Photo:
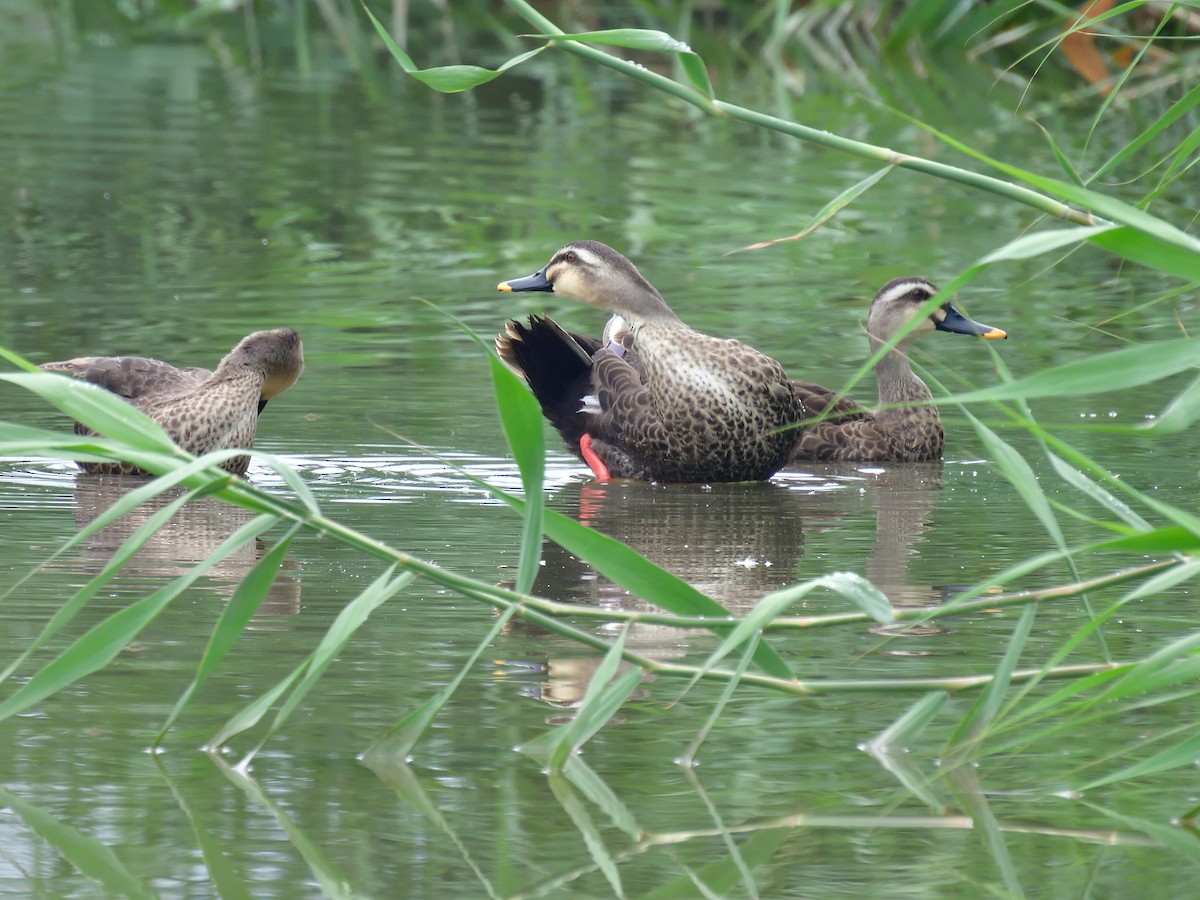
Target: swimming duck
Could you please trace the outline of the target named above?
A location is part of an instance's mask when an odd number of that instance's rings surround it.
[[[576,241],[565,246],[536,274],[499,283],[500,291],[548,291],[619,315],[601,342],[569,334],[547,318],[531,317],[528,327],[513,321],[496,341],[501,358],[526,379],[548,419],[600,480],[630,478],[669,482],[730,482],[768,479],[789,461],[797,437],[787,427],[803,418],[803,410],[781,364],[739,341],[708,336],[685,325],[629,260],[610,246],[594,241]]]
[[[999,340],[1007,337],[1005,331],[967,319],[949,301],[936,308],[874,366],[881,409],[865,409],[847,397],[837,398],[833,390],[813,383],[794,382],[794,388],[809,418],[819,419],[801,431],[794,458],[800,461],[920,461],[940,459],[945,442],[938,409],[927,402],[933,398],[928,386],[911,370],[906,351],[913,338],[937,330]],[[887,282],[873,298],[867,328],[872,354],[891,339],[937,292],[937,286],[922,277],[902,277]]]
[[[181,449],[198,456],[217,449],[253,447],[258,416],[269,400],[294,384],[303,370],[303,346],[297,333],[289,328],[255,332],[242,339],[220,362],[215,371],[195,367],[177,368],[162,361],[140,357],[86,357],[42,364],[42,370],[65,372],[106,389],[123,398],[159,424]],[[95,474],[148,474],[128,462],[79,462],[85,472]],[[235,474],[244,475],[249,465],[248,455],[229,458],[221,467]],[[76,423],[76,434],[95,434]]]

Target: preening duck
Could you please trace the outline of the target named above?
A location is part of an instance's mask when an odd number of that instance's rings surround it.
[[[181,449],[198,456],[214,450],[233,448],[253,448],[258,416],[269,400],[293,385],[303,371],[303,348],[298,334],[290,327],[256,332],[242,339],[220,362],[214,371],[196,367],[179,368],[158,360],[134,356],[106,357],[86,357],[42,364],[41,369],[68,373],[117,394],[158,423]],[[146,474],[129,462],[80,462],[83,471],[95,474]],[[234,456],[221,466],[234,474],[243,475],[249,466],[249,456]],[[80,434],[94,434],[77,423],[75,431]]]

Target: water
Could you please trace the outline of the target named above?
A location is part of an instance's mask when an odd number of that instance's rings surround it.
[[[210,366],[248,331],[289,324],[304,336],[307,372],[263,414],[258,445],[298,467],[331,517],[455,572],[498,583],[513,577],[521,521],[457,470],[514,491],[521,485],[495,418],[485,356],[435,305],[488,339],[508,316],[546,308],[568,327],[597,332],[599,316],[545,297],[500,297],[495,282],[536,269],[567,239],[592,236],[622,247],[690,324],[749,341],[802,377],[840,385],[867,352],[860,324],[874,288],[899,273],[947,279],[1030,221],[1026,210],[899,171],[812,237],[764,252],[725,254],[759,240],[796,233],[837,191],[872,172],[874,165],[680,113],[646,90],[588,69],[591,106],[580,112],[561,95],[569,63],[558,59],[467,96],[440,97],[399,78],[364,80],[330,60],[303,79],[285,69],[254,75],[197,46],[75,47],[59,65],[0,63],[0,193],[6,200],[0,296],[7,345],[38,361],[80,354],[139,353]],[[211,896],[220,857],[254,897],[319,895],[318,872],[369,896],[517,894],[610,895],[581,834],[580,809],[618,860],[624,891],[641,894],[725,856],[724,826],[770,861],[754,871],[761,896],[960,895],[989,887],[1041,896],[1122,895],[1194,883],[1194,853],[1152,837],[1198,799],[1180,769],[1093,792],[1084,804],[1055,793],[1133,761],[1127,747],[1170,731],[1181,713],[1170,705],[1102,724],[1101,750],[1048,734],[1020,752],[987,755],[971,781],[938,779],[941,746],[975,695],[954,696],[905,759],[877,759],[859,749],[921,696],[878,692],[799,699],[746,690],[734,695],[688,771],[677,764],[719,700],[720,687],[649,677],[583,755],[612,797],[588,797],[514,749],[570,717],[599,662],[573,641],[513,622],[489,645],[406,765],[357,756],[455,676],[495,622],[488,608],[421,580],[375,613],[245,775],[230,768],[253,744],[245,737],[214,758],[196,752],[235,711],[287,675],[380,567],[330,540],[300,534],[264,607],[154,756],[144,751],[189,680],[223,606],[273,537],[230,557],[173,604],[110,666],[3,724],[2,783],[21,800],[108,847],[132,874],[163,896]],[[797,580],[844,569],[866,575],[900,606],[929,606],[999,572],[1045,540],[1032,514],[992,464],[964,418],[948,410],[946,463],[928,466],[816,466],[784,472],[768,484],[709,488],[597,483],[550,438],[548,505],[625,542],[737,611]],[[1084,251],[1047,271],[1040,259],[986,271],[960,299],[970,313],[1011,333],[1000,348],[941,334],[925,340],[917,358],[949,387],[995,381],[992,348],[1015,374],[1166,333],[1195,317],[1187,296],[1089,330],[1163,289],[1154,276]],[[53,561],[50,554],[126,489],[35,458],[0,466],[0,570],[12,589],[0,609],[10,649],[25,647],[68,595],[102,566],[136,522],[124,521]],[[777,641],[800,679],[920,677],[990,672],[1003,653],[1019,613],[994,609],[902,634],[863,627],[810,630]],[[247,518],[239,511],[204,503],[187,509],[55,642],[56,649],[199,560]],[[1169,502],[1187,503],[1196,473],[1187,439],[1129,439],[1094,430],[1069,433],[1078,447]],[[53,896],[94,893],[96,886],[12,812],[0,813],[0,891]],[[1195,626],[1186,587],[1133,605],[1105,630],[1115,657],[1134,658]],[[606,609],[640,602],[549,543],[536,592]],[[1165,393],[1143,389],[1113,396],[1038,402],[1039,420],[1064,425],[1138,421],[1159,411]],[[814,103],[823,128],[938,155],[935,145],[865,103]],[[699,661],[718,644],[710,635],[638,624],[627,638],[635,650],[659,661]],[[991,115],[967,117],[985,134],[1001,128],[1008,157],[1042,159],[1041,137],[1008,117],[1014,97],[997,88]],[[1082,622],[1077,600],[1043,603],[1028,653],[1034,666]],[[6,415],[40,427],[67,427],[59,415],[9,388]],[[1029,457],[1051,496],[1074,502],[1025,434],[1001,432]],[[794,608],[798,616],[844,611],[845,601],[819,591]],[[987,846],[964,811],[978,814],[982,795],[1003,839]],[[280,477],[256,465],[253,482],[286,494]],[[937,123],[955,112],[928,97],[921,112]],[[1088,523],[1064,520],[1071,540],[1098,537]],[[581,619],[576,625],[612,639],[612,624]]]

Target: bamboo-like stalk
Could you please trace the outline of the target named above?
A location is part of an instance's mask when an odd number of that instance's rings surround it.
[[[413,571],[466,596],[505,609],[515,606],[515,614],[532,623],[603,652],[612,646],[603,638],[565,624],[560,616],[602,617],[608,620],[653,623],[722,631],[721,625],[733,626],[738,620],[731,616],[727,622],[706,617],[686,617],[608,610],[591,610],[508,591],[457,574],[389,546],[319,514],[300,511],[291,505],[241,483],[228,487],[229,499],[246,501],[244,494],[252,495],[256,508],[264,501],[277,509],[277,514],[408,571]],[[904,679],[822,680],[783,679],[757,674],[663,662],[626,650],[621,654],[624,660],[654,674],[721,681],[733,680],[797,696],[891,690],[907,692],[937,690],[955,692],[987,686],[995,679],[992,674]],[[939,615],[962,614],[1005,605],[1022,605],[1136,577],[1172,564],[1174,560],[1129,569],[1074,584],[944,605],[933,609],[897,610],[897,619],[928,619]],[[1012,681],[1051,678],[1066,678],[1114,670],[1128,662],[1021,669],[1012,674]],[[815,617],[791,617],[774,620],[770,627],[809,628],[872,620],[863,612]]]
[[[844,137],[819,129],[782,119],[709,97],[698,90],[599,49],[576,41],[551,40],[550,44],[574,55],[614,70],[678,98],[712,116],[732,118],[851,155],[923,173],[986,191],[1022,203],[1048,215],[1081,225],[1094,226],[1106,223],[1090,213],[1072,207],[1044,194],[998,178]],[[524,0],[507,0],[509,6],[545,34],[565,34],[562,30]]]

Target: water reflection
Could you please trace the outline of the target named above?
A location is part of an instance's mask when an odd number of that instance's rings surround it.
[[[919,553],[918,545],[926,541],[925,533],[932,527],[931,518],[934,492],[942,489],[943,464],[939,461],[896,465],[886,469],[865,469],[859,471],[866,478],[876,518],[874,542],[866,565],[866,577],[898,607],[917,607],[933,605],[941,601],[941,593],[930,584],[916,585],[910,582],[909,561]]]
[[[775,483],[716,486],[646,485],[630,482],[569,484],[552,499],[552,506],[597,530],[624,543],[738,614],[746,613],[762,595],[795,581],[804,548],[804,519],[809,497]],[[548,597],[624,609],[647,608],[641,601],[549,541],[544,548],[544,564],[534,589]]]
[[[552,505],[598,531],[621,541],[715,599],[735,614],[745,614],[763,595],[805,578],[800,565],[805,549],[805,532],[843,527],[839,522],[857,512],[860,493],[843,488],[864,486],[875,516],[874,541],[860,571],[898,607],[922,607],[942,602],[944,591],[929,584],[913,584],[908,569],[930,529],[935,493],[942,488],[942,462],[922,464],[901,464],[886,468],[866,468],[845,464],[809,467],[819,483],[841,485],[841,490],[800,491],[776,482],[718,487],[586,482],[568,485],[553,497]],[[547,541],[536,590],[547,597],[631,609],[640,601],[553,543]]]
[[[256,517],[251,511],[203,496],[184,504],[163,527],[155,531],[123,568],[124,574],[164,579],[178,577],[215,552],[230,535]],[[187,492],[177,487],[151,498],[84,540],[82,569],[89,574],[100,570],[109,562],[117,551],[155,514]],[[75,526],[82,530],[131,491],[149,483],[137,476],[103,476],[79,475],[75,487]],[[271,617],[292,616],[300,611],[300,582],[297,563],[287,558],[252,621],[261,629]],[[229,597],[267,550],[261,538],[243,544],[206,572],[218,593]]]
[[[747,485],[703,486],[666,486],[627,482],[568,484],[553,497],[551,506],[626,544],[719,602],[736,615],[744,615],[765,595],[807,577],[802,570],[806,534],[841,529],[859,512],[864,493],[874,511],[874,537],[865,559],[855,566],[898,607],[928,607],[944,601],[945,590],[926,583],[914,583],[909,567],[931,528],[935,494],[942,489],[942,462],[878,468],[839,463],[805,468],[814,479],[807,484],[841,489],[800,490],[786,481]],[[554,599],[617,610],[652,609],[650,605],[551,541],[546,541],[535,592]],[[601,660],[596,657],[551,657],[536,666],[540,681],[525,692],[555,707],[572,707],[579,702]],[[629,648],[661,660],[685,655],[692,632],[641,622],[632,627],[626,641]],[[888,635],[927,636],[946,633],[942,626],[931,623],[879,631]]]

